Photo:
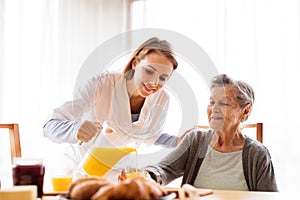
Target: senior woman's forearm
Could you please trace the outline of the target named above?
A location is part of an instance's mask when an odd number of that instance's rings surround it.
[[[145,167],[145,169],[155,181],[163,185],[165,185],[169,183],[177,178],[181,176],[183,176],[186,164],[188,157],[187,144],[186,146],[185,141],[183,144],[177,147],[169,154],[157,164]]]

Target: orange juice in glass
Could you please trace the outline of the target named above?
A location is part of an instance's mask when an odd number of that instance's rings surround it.
[[[126,167],[125,169],[125,173],[126,179],[127,179],[134,177],[147,177],[147,172],[141,169],[139,169],[135,167]]]
[[[101,177],[103,176],[125,156],[131,153],[136,153],[136,149],[135,148],[127,147],[116,148],[112,147],[94,147],[84,160],[82,167],[86,174],[90,176],[97,176]]]
[[[72,182],[72,171],[71,169],[63,168],[61,169],[52,169],[51,175],[52,187],[54,192],[66,193],[67,192],[69,187]]]

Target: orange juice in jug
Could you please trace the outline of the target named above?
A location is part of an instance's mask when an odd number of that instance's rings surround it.
[[[92,176],[99,176],[101,177],[105,175],[109,170],[113,168],[113,166],[117,164],[123,157],[131,153],[137,153],[136,149],[135,148],[127,147],[94,147],[85,160],[85,161],[82,166],[82,167],[87,174],[87,175]]]

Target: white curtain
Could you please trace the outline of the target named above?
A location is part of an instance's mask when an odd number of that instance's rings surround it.
[[[190,38],[200,45],[208,54],[214,62],[220,73],[228,73],[234,78],[245,80],[254,87],[256,94],[255,108],[248,122],[256,122],[260,121],[264,123],[264,142],[271,152],[280,190],[285,191],[296,191],[300,177],[298,170],[300,166],[300,154],[298,148],[299,132],[296,126],[300,110],[298,105],[299,99],[297,84],[300,61],[300,6],[299,0],[226,0],[145,0],[133,1],[132,10],[131,28],[161,28],[176,31]],[[130,28],[128,20],[130,13],[129,0],[0,0],[0,122],[15,122],[20,124],[22,150],[23,156],[43,157],[49,160],[53,160],[61,148],[46,139],[42,136],[42,125],[53,108],[72,98],[74,82],[82,64],[92,50],[104,41],[112,36]],[[207,97],[207,88],[200,88],[195,84],[194,90],[203,91],[204,95],[199,97],[203,113],[200,121],[206,124],[205,111]],[[180,65],[178,71],[184,71],[185,65]],[[0,156],[0,169],[4,168]],[[0,137],[0,149],[3,141]]]
[[[119,33],[125,31],[129,28],[129,0],[26,0],[0,0],[0,123],[20,123],[20,128],[22,152],[23,157],[43,157],[45,164],[52,163],[59,160],[59,156],[63,147],[54,143],[43,137],[42,128],[45,121],[54,108],[73,98],[73,93],[75,81],[82,64],[91,52],[102,42]],[[0,165],[1,171],[10,160],[0,156]],[[8,142],[6,137],[0,137],[0,145]],[[10,185],[2,180],[2,185]]]
[[[200,0],[188,0],[184,1],[178,0],[145,0],[133,2],[133,28],[163,28],[181,33],[198,43],[208,54],[214,62],[220,73],[226,73],[237,79],[243,80],[251,84],[254,88],[256,96],[256,100],[252,114],[247,122],[264,122],[264,143],[269,149],[272,156],[280,190],[285,191],[298,190],[300,175],[299,171],[300,165],[300,156],[299,145],[300,135],[297,127],[300,110],[298,105],[300,101],[298,83],[298,73],[300,65],[300,0],[278,0],[274,1],[266,0]],[[181,65],[178,70],[184,70],[185,65]],[[204,95],[200,98],[205,98],[208,103],[208,97]],[[195,85],[198,90],[205,90]],[[199,120],[205,123],[206,118]],[[201,112],[206,113],[205,108]]]

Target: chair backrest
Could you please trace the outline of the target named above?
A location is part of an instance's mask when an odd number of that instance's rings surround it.
[[[263,123],[255,123],[251,124],[247,124],[243,127],[246,128],[255,128],[256,130],[256,140],[262,143],[263,143]],[[199,128],[206,129],[210,127],[208,126],[198,125],[197,128]]]
[[[0,124],[0,128],[10,129],[9,130],[10,145],[11,155],[11,160],[13,163],[13,158],[16,157],[21,157],[21,148],[19,132],[19,125],[17,124]]]

